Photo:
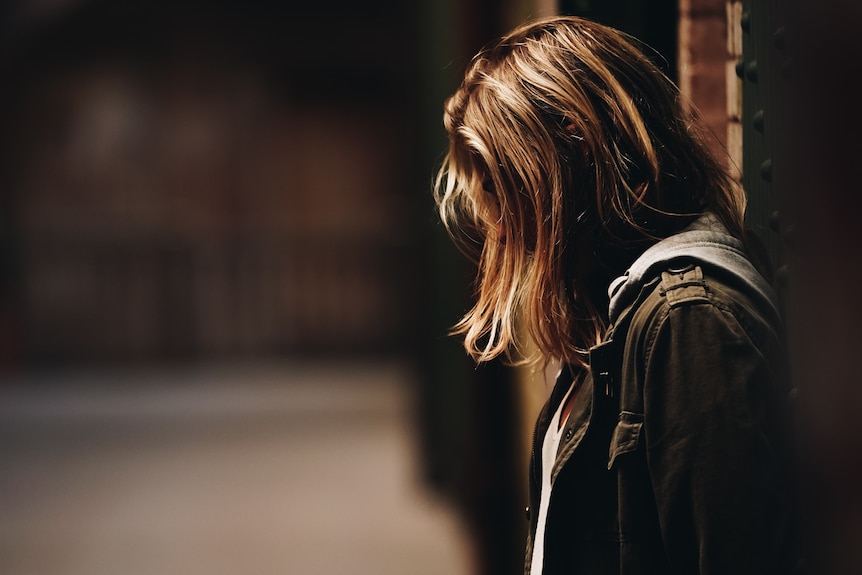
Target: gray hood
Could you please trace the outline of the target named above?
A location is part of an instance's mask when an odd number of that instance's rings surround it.
[[[609,316],[611,323],[615,323],[622,311],[637,298],[644,283],[656,277],[670,261],[679,258],[690,258],[723,269],[736,277],[767,305],[780,315],[775,292],[746,256],[742,243],[730,234],[714,214],[703,215],[681,232],[658,242],[645,251],[629,268],[624,274],[611,282],[608,292],[610,297]]]

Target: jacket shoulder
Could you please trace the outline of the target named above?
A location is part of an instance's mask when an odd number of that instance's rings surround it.
[[[630,310],[632,324],[642,325],[675,308],[687,305],[709,304],[735,315],[747,315],[759,317],[768,323],[780,322],[780,318],[774,317],[773,309],[767,309],[760,298],[731,272],[695,261],[672,264],[656,274],[653,280],[647,283],[639,298],[633,303]]]
[[[770,332],[781,333],[783,329],[781,318],[742,282],[731,273],[697,261],[672,262],[662,270],[655,273],[652,280],[645,284],[639,297],[620,317],[627,317],[613,328],[626,342],[627,347],[639,339],[650,339],[650,334],[658,330],[673,313],[682,313],[683,309],[695,307],[710,315],[732,317],[747,328],[759,332]]]

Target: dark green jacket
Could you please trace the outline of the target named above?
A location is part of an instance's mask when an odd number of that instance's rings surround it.
[[[576,394],[557,455],[545,534],[544,575],[570,574],[603,575],[675,574],[764,575],[791,573],[796,561],[793,448],[788,379],[780,316],[764,297],[764,285],[716,259],[696,257],[698,250],[671,250],[670,257],[651,263],[628,289],[628,299],[612,314],[613,325],[604,343],[590,350],[590,366]],[[573,376],[565,367],[537,422],[530,475],[530,508],[538,510],[542,440],[552,417]],[[537,513],[530,513],[531,526],[525,569],[529,572]]]

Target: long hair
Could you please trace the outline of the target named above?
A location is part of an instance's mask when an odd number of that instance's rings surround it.
[[[743,238],[744,195],[721,163],[711,155],[691,114],[684,112],[679,91],[636,40],[616,30],[582,18],[562,16],[527,23],[481,51],[472,60],[457,91],[445,102],[444,123],[449,139],[448,150],[436,177],[434,193],[441,219],[458,246],[476,262],[475,304],[453,328],[453,334],[463,334],[466,351],[479,362],[504,354],[512,362],[555,359],[585,366],[587,349],[600,342],[608,326],[606,285],[651,243],[677,232],[706,210],[715,214],[733,235]],[[532,341],[535,354],[527,354],[522,335]]]

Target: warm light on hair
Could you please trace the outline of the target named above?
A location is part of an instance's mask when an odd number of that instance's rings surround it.
[[[715,213],[732,233],[743,238],[744,196],[698,135],[695,119],[682,110],[678,89],[638,47],[635,40],[610,28],[577,17],[554,17],[524,25],[478,54],[472,61],[458,90],[446,101],[444,119],[450,145],[435,182],[435,196],[443,223],[458,244],[478,265],[475,305],[452,329],[465,337],[465,349],[479,362],[504,354],[511,361],[553,359],[585,365],[587,349],[600,342],[607,328],[607,282],[655,240],[674,234],[706,210]],[[536,348],[536,356],[525,358],[520,326]]]

